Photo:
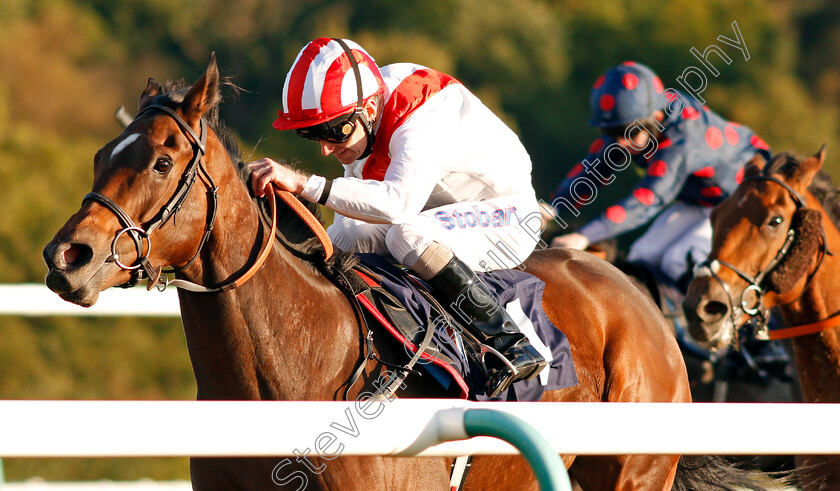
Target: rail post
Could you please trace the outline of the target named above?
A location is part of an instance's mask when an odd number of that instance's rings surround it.
[[[542,491],[571,491],[572,487],[564,463],[548,441],[532,426],[516,416],[502,411],[490,409],[461,409],[440,410],[436,418],[438,429],[438,438],[444,442],[482,436],[498,438],[514,446],[530,464]]]

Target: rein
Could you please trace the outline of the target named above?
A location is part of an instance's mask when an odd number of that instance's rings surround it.
[[[201,293],[215,293],[228,291],[240,286],[250,279],[262,266],[265,262],[267,258],[274,240],[277,226],[276,217],[276,200],[273,192],[269,192],[272,220],[271,229],[260,254],[252,266],[236,280],[231,280],[217,287],[209,288],[186,280],[176,279],[170,281],[165,279],[163,285],[159,290],[163,291],[168,284],[189,291]]]
[[[786,339],[810,334],[814,334],[835,327],[840,326],[840,312],[820,321],[814,323],[795,326],[769,331],[768,338],[770,340]]]
[[[310,229],[321,243],[324,250],[324,261],[332,257],[334,251],[332,243],[325,229],[314,215],[290,192],[283,190],[275,190],[280,197],[304,222]],[[272,208],[272,215],[274,215],[274,211]],[[275,200],[272,197],[272,202]]]
[[[698,271],[705,269],[712,278],[720,284],[729,299],[730,317],[733,327],[737,325],[736,309],[751,317],[747,324],[753,322],[754,337],[759,340],[783,339],[817,332],[840,325],[840,314],[836,314],[823,321],[815,323],[770,331],[768,325],[768,309],[764,307],[762,301],[765,291],[761,285],[767,275],[775,269],[788,253],[796,237],[796,230],[791,227],[788,231],[784,242],[768,265],[760,269],[753,278],[731,263],[718,259],[708,259],[697,265]],[[717,273],[721,265],[727,267],[749,284],[740,294],[740,308],[736,307],[729,286]],[[806,207],[804,197],[782,180],[774,176],[763,174],[746,178],[742,181],[766,181],[773,182],[783,187],[795,202],[797,211]],[[821,241],[817,265],[809,275],[798,298],[802,295],[820,268],[826,255],[832,255],[827,247],[825,231],[821,224]],[[750,305],[746,296],[749,292],[754,292],[755,299],[754,304]],[[736,349],[739,343],[737,335],[732,338]]]

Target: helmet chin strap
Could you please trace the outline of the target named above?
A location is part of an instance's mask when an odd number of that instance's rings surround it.
[[[373,131],[373,125],[374,121],[370,121],[363,113],[360,117],[360,119],[363,124],[363,128],[366,134],[367,140],[367,144],[365,149],[358,159],[366,158],[371,154],[375,141],[375,135]]]
[[[373,121],[368,119],[363,108],[364,102],[361,75],[360,70],[351,50],[343,40],[339,38],[331,38],[340,45],[347,55],[355,76],[358,100],[356,109],[357,119],[361,121],[367,137],[367,144],[365,149],[359,158],[361,159],[370,155],[375,141],[375,136],[373,130]]]

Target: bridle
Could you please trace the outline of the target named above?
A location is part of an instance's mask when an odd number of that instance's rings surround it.
[[[98,192],[90,192],[82,199],[94,201],[103,206],[115,215],[123,227],[115,236],[111,244],[111,254],[106,261],[115,263],[118,267],[132,273],[131,280],[119,286],[126,288],[137,285],[144,277],[148,278],[147,291],[155,287],[162,291],[169,285],[197,292],[222,292],[235,288],[245,282],[262,266],[269,252],[276,229],[276,205],[273,192],[267,192],[271,206],[272,226],[265,245],[258,258],[251,268],[235,280],[231,280],[217,287],[209,288],[182,279],[169,280],[161,267],[155,268],[148,259],[151,249],[151,233],[175,216],[195,182],[200,171],[208,189],[208,213],[204,233],[196,251],[187,263],[170,268],[167,273],[183,270],[197,258],[212,232],[218,206],[218,189],[201,161],[205,154],[208,129],[205,121],[200,118],[200,135],[198,135],[182,117],[169,107],[153,104],[144,108],[137,116],[153,111],[161,111],[174,119],[182,132],[190,141],[193,151],[193,156],[183,173],[176,189],[172,196],[150,222],[144,227],[139,226],[114,200]],[[135,264],[127,265],[121,262],[116,249],[118,239],[126,233],[134,242],[137,253]]]
[[[767,276],[778,266],[788,253],[797,235],[795,228],[791,225],[784,242],[771,261],[752,276],[730,263],[719,259],[708,259],[700,263],[695,267],[694,276],[707,274],[720,284],[727,296],[729,303],[730,318],[736,333],[732,341],[735,347],[739,346],[739,330],[737,322],[738,310],[751,317],[745,325],[752,324],[753,334],[757,340],[770,340],[770,335],[768,325],[768,309],[762,304],[763,297],[766,292],[762,284]],[[762,174],[745,178],[742,182],[755,181],[773,182],[784,188],[789,194],[795,203],[797,211],[806,207],[804,197],[784,181],[772,175],[766,175]],[[736,307],[731,290],[726,282],[717,273],[722,265],[732,271],[749,284],[740,294],[740,305]],[[803,288],[803,292],[821,266],[825,256],[830,253],[827,248],[824,228],[820,225],[822,234],[817,265],[809,275]],[[755,296],[753,303],[747,297],[750,291]]]

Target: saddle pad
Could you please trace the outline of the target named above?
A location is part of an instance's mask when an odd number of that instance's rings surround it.
[[[508,390],[492,400],[523,401],[538,401],[545,391],[577,386],[577,378],[567,337],[549,320],[542,308],[541,303],[545,284],[533,275],[519,270],[504,270],[490,273],[477,273],[481,279],[496,295],[523,333],[527,335],[532,344],[549,362],[548,367],[536,377],[514,383]],[[416,278],[410,276],[381,256],[374,254],[358,254],[361,264],[380,276],[382,287],[402,303],[415,321],[423,329],[432,323],[437,327],[433,340],[436,347],[462,376],[469,389],[469,398],[478,401],[491,400],[484,392],[484,374],[471,358],[465,355],[459,335],[446,327],[432,306],[418,289]],[[437,378],[446,371],[432,368],[430,372]],[[432,365],[421,360],[418,365],[428,368]]]

